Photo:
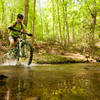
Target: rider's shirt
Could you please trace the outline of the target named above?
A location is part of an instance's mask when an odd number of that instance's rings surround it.
[[[13,28],[20,31],[22,30],[22,26],[24,30],[25,28],[25,26],[22,22],[22,25],[17,23],[15,27]],[[15,37],[19,37],[20,36],[20,32],[11,31],[10,34],[11,36]],[[11,24],[15,25],[15,22],[14,22]]]

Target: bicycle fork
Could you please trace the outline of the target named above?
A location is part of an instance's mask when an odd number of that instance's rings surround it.
[[[19,42],[19,53],[20,57],[25,57],[26,55],[25,56],[26,52],[26,45],[22,47],[22,42],[23,41]]]

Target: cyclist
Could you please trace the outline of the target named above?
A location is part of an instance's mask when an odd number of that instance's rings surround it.
[[[27,31],[24,24],[23,23],[23,15],[22,14],[18,14],[17,17],[17,21],[14,22],[7,28],[10,29],[10,33],[9,37],[10,45],[9,49],[12,49],[17,41],[18,41],[18,39],[20,35],[20,33],[14,30],[17,30],[22,31],[26,33]]]

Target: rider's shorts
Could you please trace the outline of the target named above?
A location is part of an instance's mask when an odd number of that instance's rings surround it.
[[[15,37],[10,35],[9,38],[9,40],[14,39],[15,43],[18,39],[18,37]]]

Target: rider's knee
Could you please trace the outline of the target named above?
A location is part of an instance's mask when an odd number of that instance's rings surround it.
[[[15,43],[14,39],[10,39],[10,44],[12,45],[16,44]]]

